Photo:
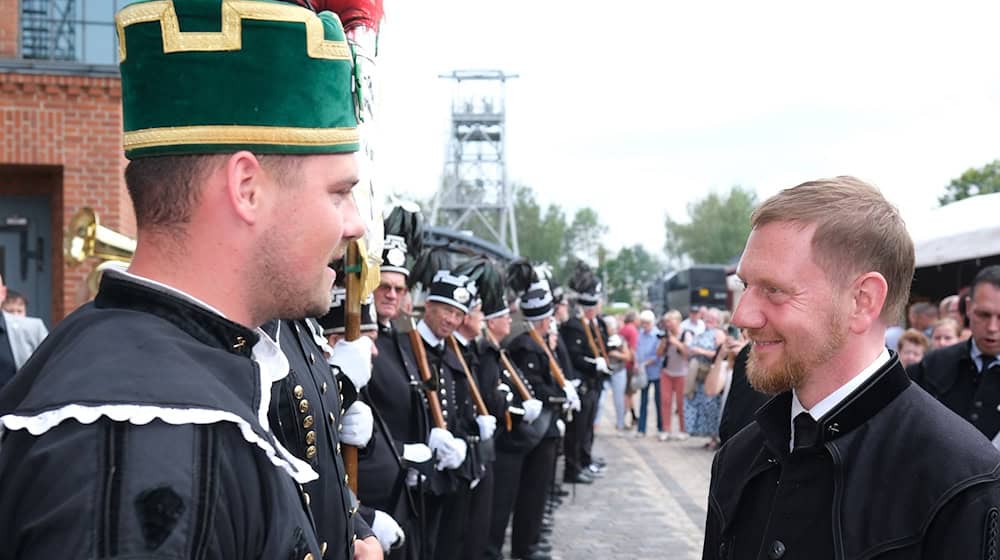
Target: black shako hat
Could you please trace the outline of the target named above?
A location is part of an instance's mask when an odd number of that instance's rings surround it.
[[[477,288],[478,294],[478,300],[481,304],[485,319],[493,319],[509,314],[510,310],[505,295],[506,289],[504,279],[499,269],[491,260],[484,256],[477,256],[461,264],[455,269],[456,273],[467,275]],[[476,305],[472,304],[470,308]]]
[[[475,297],[474,291],[470,289],[470,279],[465,275],[453,273],[449,270],[439,270],[435,274],[431,283],[426,300],[448,304],[459,309],[464,313],[468,313]],[[475,289],[473,283],[471,288]]]
[[[389,211],[384,220],[384,241],[380,271],[395,272],[408,276],[410,272],[408,262],[410,255],[418,255],[422,248],[422,225],[418,207],[411,203],[400,202]]]
[[[520,259],[508,265],[507,276],[507,283],[515,293],[520,294],[520,306],[522,313],[527,320],[536,321],[543,319],[552,315],[554,311],[553,298],[548,281],[540,277],[539,270],[528,261],[524,259]]]
[[[602,284],[600,279],[596,276],[591,268],[583,261],[577,260],[575,264],[574,272],[568,283],[569,288],[577,295],[575,297],[577,304],[583,307],[592,307],[597,305],[601,302]]]
[[[323,329],[323,334],[327,336],[334,334],[341,334],[345,333],[346,320],[345,316],[346,310],[346,291],[343,287],[335,287],[331,290],[331,306],[327,313],[317,319]],[[377,320],[374,312],[373,297],[369,296],[365,303],[361,307],[361,331],[367,331],[378,330]]]

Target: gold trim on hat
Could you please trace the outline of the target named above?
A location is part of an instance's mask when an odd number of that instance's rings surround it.
[[[173,3],[168,0],[161,0],[152,2],[133,4],[121,9],[116,16],[116,26],[119,42],[119,63],[126,60],[126,50],[124,28],[134,24],[160,22],[164,53],[197,51],[201,52],[241,50],[242,19],[304,23],[306,32],[307,53],[311,58],[352,61],[350,48],[347,41],[325,40],[322,21],[314,13],[302,7],[249,0],[223,0],[221,7],[221,32],[182,32]]]
[[[236,125],[196,125],[192,126],[152,128],[124,132],[123,145],[125,150],[129,150],[171,145],[216,144],[256,144],[309,146],[336,145],[356,143],[360,140],[356,127],[318,128],[309,128],[270,126]]]

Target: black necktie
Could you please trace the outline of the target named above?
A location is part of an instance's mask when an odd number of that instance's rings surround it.
[[[816,443],[818,434],[817,423],[808,412],[802,412],[797,415],[793,421],[794,431],[794,449],[813,447]]]
[[[987,354],[981,354],[981,362],[982,366],[981,368],[981,372],[985,372],[989,370],[992,363],[996,360],[996,356],[991,355]]]

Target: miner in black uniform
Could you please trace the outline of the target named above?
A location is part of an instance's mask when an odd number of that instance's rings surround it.
[[[487,334],[480,343],[481,369],[485,372],[497,371],[505,386],[512,388],[506,393],[511,396],[508,409],[512,420],[510,430],[501,422],[496,439],[496,460],[494,464],[494,488],[486,557],[492,560],[503,559],[501,553],[510,519],[521,492],[522,478],[530,487],[541,473],[531,473],[524,470],[525,459],[549,432],[549,426],[557,420],[560,406],[553,406],[543,410],[543,403],[534,397],[533,388],[528,380],[497,342],[505,339],[511,332],[511,317],[509,313],[487,320]],[[513,389],[516,385],[513,378],[516,374],[529,392],[527,399]],[[501,360],[501,352],[505,355],[507,361],[516,371],[510,372]],[[526,511],[523,507],[519,510],[523,516]]]
[[[920,362],[911,366],[908,371],[912,379],[951,410],[966,419],[988,438],[996,442],[1000,440],[997,436],[1000,431],[1000,354],[1000,266],[995,265],[981,269],[974,279],[968,301],[968,317],[972,336],[966,341],[931,352]]]
[[[496,425],[503,425],[506,421],[508,388],[505,384],[502,391],[498,354],[490,350],[489,337],[482,334],[483,322],[505,322],[509,327],[510,311],[504,296],[505,289],[502,276],[493,264],[486,257],[476,257],[460,265],[455,271],[473,278],[477,296],[464,320],[453,335],[463,349],[467,364],[472,368],[479,391],[489,413]],[[472,491],[469,506],[469,517],[462,558],[482,559],[486,554],[492,515],[495,482],[494,461],[496,456],[495,437],[480,443],[483,470],[479,483]]]
[[[565,446],[565,464],[564,481],[575,483],[591,483],[594,477],[600,475],[603,468],[593,462],[592,451],[594,427],[600,394],[604,380],[611,373],[601,351],[607,341],[606,327],[600,318],[601,284],[585,264],[579,262],[569,285],[576,294],[576,302],[581,311],[579,316],[570,318],[559,326],[559,333],[565,342],[574,370],[580,375],[581,384],[578,390],[581,401],[581,410],[567,426]]]
[[[460,559],[465,536],[471,492],[478,483],[482,474],[481,459],[478,452],[480,440],[491,438],[497,422],[492,416],[478,416],[474,408],[463,367],[447,341],[463,320],[473,296],[470,290],[470,280],[466,276],[453,274],[448,270],[439,270],[433,277],[425,303],[425,316],[416,326],[425,347],[431,372],[435,379],[447,429],[432,428],[428,445],[438,453],[438,469],[444,472],[431,477],[431,495],[427,497],[427,525],[429,534],[435,535],[433,559]],[[430,530],[436,519],[437,530]]]
[[[547,497],[554,473],[553,467],[561,433],[557,425],[559,416],[565,405],[576,405],[578,398],[570,385],[560,387],[550,367],[549,354],[536,340],[530,331],[525,331],[511,340],[507,347],[512,362],[524,375],[536,398],[543,403],[549,423],[546,430],[537,444],[528,451],[517,470],[517,452],[505,455],[503,468],[520,474],[508,473],[504,476],[517,477],[517,493],[514,505],[511,550],[514,558],[541,560],[549,558],[548,552],[540,548],[540,530]],[[547,280],[536,280],[521,296],[521,309],[531,328],[543,343],[548,343],[553,311],[551,294]],[[532,440],[521,431],[504,444],[508,449],[519,450]],[[495,545],[497,537],[502,538],[501,526],[497,522],[491,532]],[[505,527],[507,519],[506,515],[502,520]]]
[[[409,338],[394,327],[403,296],[407,293],[408,259],[411,249],[419,250],[420,232],[417,210],[396,206],[383,223],[386,235],[380,272],[380,283],[373,294],[378,333],[372,378],[363,397],[373,408],[376,418],[373,444],[359,455],[359,497],[364,504],[385,512],[390,512],[402,528],[406,536],[402,547],[390,551],[389,558],[403,560],[429,558],[424,547],[427,541],[421,514],[424,508],[423,495],[419,488],[420,474],[413,466],[423,464],[430,460],[432,453],[427,443],[431,427],[422,385]]]
[[[558,417],[558,411],[547,410],[543,416],[543,403],[534,397],[530,383],[520,370],[510,371],[505,365],[516,367],[508,354],[499,344],[511,334],[512,319],[502,289],[496,297],[490,297],[488,289],[484,294],[484,304],[490,312],[486,321],[486,333],[479,343],[480,365],[480,375],[486,379],[498,378],[509,403],[506,407],[511,419],[510,430],[503,421],[499,426],[496,438],[496,459],[494,465],[494,484],[487,546],[484,557],[482,553],[476,558],[502,559],[502,550],[508,524],[519,492],[522,476],[538,476],[538,473],[523,474],[524,459],[548,432],[549,423]],[[516,390],[515,375],[529,392],[526,398]],[[506,359],[506,364],[501,358],[502,354]]]
[[[270,425],[285,447],[297,457],[307,462],[321,476],[304,487],[326,558],[342,559],[365,558],[381,558],[380,547],[368,525],[358,514],[358,502],[347,484],[348,480],[341,453],[341,443],[363,447],[368,444],[372,431],[371,411],[364,402],[356,401],[357,393],[369,380],[372,341],[366,337],[353,342],[339,341],[328,358],[315,338],[325,341],[313,320],[278,320],[265,323],[263,330],[275,340],[288,359],[290,373],[271,387]]]
[[[138,227],[138,243],[128,272],[108,270],[95,300],[65,318],[0,395],[3,437],[0,453],[0,558],[321,558],[321,544],[301,485],[316,479],[317,472],[278,442],[267,420],[271,385],[289,375],[288,359],[259,326],[274,317],[306,317],[327,311],[333,274],[328,264],[339,255],[342,239],[360,236],[363,230],[350,192],[357,180],[357,138],[350,50],[336,17],[285,4],[244,2],[236,42],[218,4],[177,0],[127,5],[117,14],[127,180]],[[190,30],[216,30],[193,46],[187,34]],[[257,87],[266,82],[280,82],[280,88]],[[347,546],[343,537],[328,547]]]
[[[366,342],[345,343],[346,322],[345,311],[347,296],[345,288],[334,287],[330,312],[316,320],[322,331],[318,343],[329,357],[328,361],[336,370],[361,372],[370,370],[372,358],[378,353],[375,346]],[[385,428],[375,431],[376,418],[381,422],[381,413],[364,402],[363,397],[368,390],[360,390],[357,394],[358,400],[351,404],[343,404],[348,407],[341,421],[341,442],[358,447],[362,456],[372,453],[378,446],[384,446],[389,454],[394,454],[394,443]],[[384,510],[362,501],[357,512],[370,527],[382,548],[388,555],[393,549],[400,550],[406,543],[406,533],[400,523],[408,523],[415,514],[415,509],[404,499],[398,512],[394,509]],[[374,312],[373,299],[371,295],[360,307],[360,336],[369,341],[375,341],[378,334],[377,321]],[[350,387],[356,387],[368,379],[351,380]],[[400,482],[395,478],[381,482],[389,485]],[[345,478],[342,473],[337,480]],[[349,351],[356,347],[357,351]]]
[[[777,395],[757,412],[756,420],[720,447],[713,464],[703,558],[808,559],[840,558],[899,559],[991,558],[996,556],[1000,505],[1000,453],[979,432],[911,382],[895,354],[884,348],[884,331],[905,309],[914,267],[914,245],[898,212],[875,188],[850,176],[808,182],[785,190],[764,202],[751,216],[752,229],[737,272],[747,286],[732,319],[752,340],[746,373],[753,387]]]

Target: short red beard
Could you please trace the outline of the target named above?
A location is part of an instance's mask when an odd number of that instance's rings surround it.
[[[773,395],[801,387],[813,368],[830,360],[845,344],[847,335],[842,316],[834,310],[828,317],[828,334],[817,347],[810,349],[809,354],[802,354],[789,350],[787,340],[779,363],[769,368],[761,364],[755,348],[750,349],[746,369],[747,378],[753,389],[766,394]],[[747,331],[750,337],[755,339],[756,331]]]

